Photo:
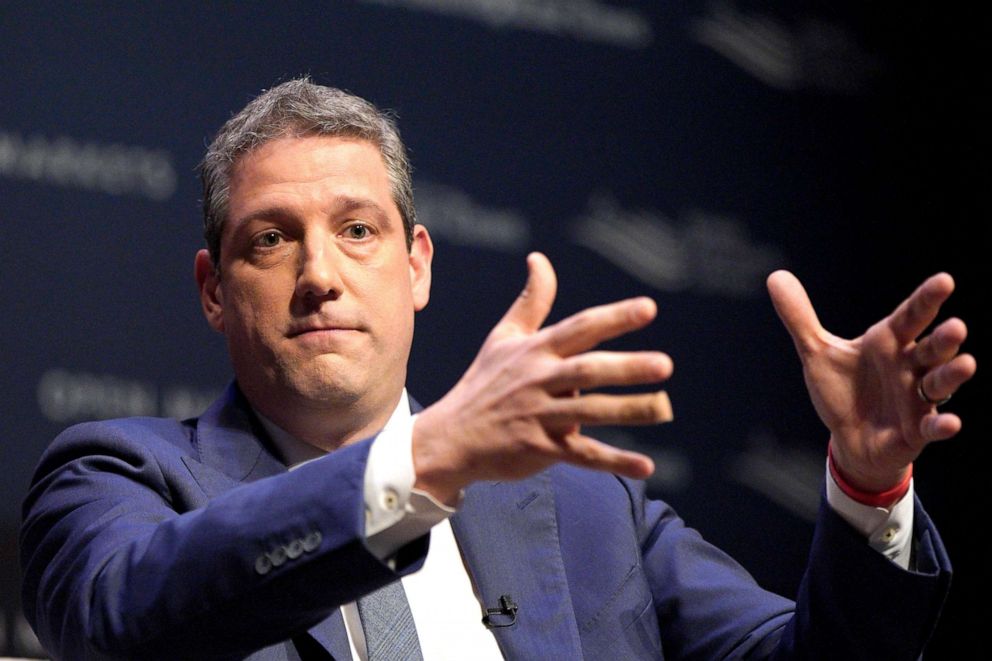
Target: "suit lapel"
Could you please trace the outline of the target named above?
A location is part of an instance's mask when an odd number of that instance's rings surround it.
[[[184,463],[208,498],[213,498],[241,484],[287,472],[286,468],[275,452],[266,432],[252,412],[243,395],[232,382],[221,397],[211,405],[198,420],[196,444],[199,452],[199,461],[183,457]],[[340,609],[336,609],[330,616],[307,632],[314,640],[338,661],[349,661],[351,657],[347,635]],[[292,644],[287,640],[289,659],[294,654],[300,658]],[[276,658],[283,658],[283,654],[277,654]]]
[[[488,608],[496,607],[502,595],[510,595],[519,607],[516,623],[512,626],[492,629],[505,658],[581,658],[582,652],[560,549],[554,499],[550,476],[545,473],[523,481],[476,484],[467,489],[464,503],[452,520],[452,526],[461,551],[483,604]]]
[[[206,484],[189,464],[197,462],[186,462],[201,486],[212,497],[240,483],[250,482],[265,477],[282,473],[287,470],[274,451],[263,427],[252,413],[250,407],[235,383],[231,383],[221,397],[211,405],[198,420],[196,441],[200,464],[223,474],[229,479],[217,481],[211,476],[204,474]]]

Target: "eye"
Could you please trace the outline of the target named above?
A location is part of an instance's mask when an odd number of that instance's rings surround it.
[[[367,224],[357,223],[356,224],[350,225],[345,229],[345,234],[347,238],[359,240],[366,239],[372,235],[372,230]]]
[[[262,233],[255,238],[254,243],[257,247],[266,248],[270,248],[278,246],[282,241],[282,237],[280,233],[274,230],[270,230]]]

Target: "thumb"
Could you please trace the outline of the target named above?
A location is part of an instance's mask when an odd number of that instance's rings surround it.
[[[532,333],[539,329],[549,314],[555,298],[557,289],[557,280],[553,267],[546,256],[538,252],[533,252],[527,256],[528,278],[523,289],[497,326],[497,330],[512,330]]]
[[[766,283],[774,308],[793,340],[801,355],[812,345],[812,342],[823,330],[807,293],[797,277],[786,270],[778,270],[769,275]]]

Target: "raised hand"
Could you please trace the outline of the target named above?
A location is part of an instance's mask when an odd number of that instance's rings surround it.
[[[806,384],[818,415],[830,431],[832,452],[836,467],[850,484],[865,491],[882,492],[903,481],[912,463],[928,443],[953,437],[962,427],[959,416],[936,409],[976,372],[976,361],[971,355],[958,353],[968,331],[963,321],[952,317],[922,337],[955,287],[952,277],[943,273],[928,278],[891,314],[869,328],[862,336],[850,341],[836,336],[823,329],[802,285],[793,274],[779,270],[769,276],[767,284],[775,309],[792,337],[803,365]]]
[[[417,417],[412,437],[417,486],[448,502],[466,485],[477,480],[522,478],[561,461],[638,478],[647,477],[653,470],[653,462],[645,455],[615,448],[582,434],[580,425],[641,425],[671,421],[671,406],[665,391],[624,395],[580,394],[582,390],[660,382],[672,375],[673,363],[665,353],[592,351],[602,342],[644,327],[654,319],[657,306],[648,298],[635,298],[585,310],[542,329],[554,301],[557,285],[553,267],[543,254],[533,253],[527,259],[529,274],[526,286],[499,323],[493,328],[473,363],[451,391]]]

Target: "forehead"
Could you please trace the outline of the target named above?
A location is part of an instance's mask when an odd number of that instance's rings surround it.
[[[281,194],[299,197],[305,193],[313,196],[332,195],[338,192],[362,194],[381,198],[384,202],[391,199],[391,188],[387,170],[379,148],[374,144],[363,139],[333,136],[278,137],[265,143],[239,158],[234,165],[230,181],[230,210],[232,218],[236,216],[236,209],[260,197],[277,197]]]

